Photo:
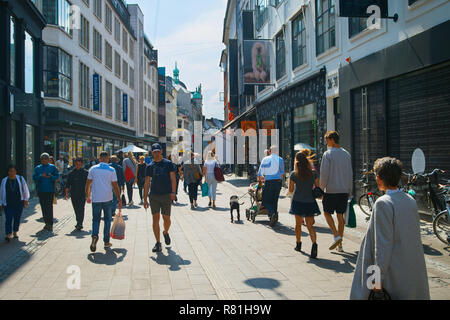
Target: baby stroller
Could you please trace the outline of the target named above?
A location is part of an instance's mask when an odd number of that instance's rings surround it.
[[[269,216],[269,213],[266,208],[263,207],[262,202],[262,196],[264,187],[264,183],[252,183],[249,188],[248,191],[249,196],[250,194],[251,207],[248,209],[246,209],[246,216],[247,220],[251,220],[254,224],[256,216],[261,215],[265,215]]]

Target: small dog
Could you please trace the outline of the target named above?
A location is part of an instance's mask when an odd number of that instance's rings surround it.
[[[240,221],[240,205],[243,205],[243,203],[239,203],[239,197],[235,195],[234,195],[230,197],[230,207],[231,219],[231,223],[233,223],[233,210],[236,210],[237,212],[237,221]]]

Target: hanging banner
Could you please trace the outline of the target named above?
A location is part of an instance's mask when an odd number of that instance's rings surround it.
[[[272,120],[268,121],[262,121],[262,129],[266,129],[267,131],[267,136],[271,136],[272,134],[271,130],[274,129],[275,129],[275,122]]]
[[[128,122],[128,96],[127,94],[123,94],[123,122]]]
[[[256,121],[241,121],[241,124],[242,136],[256,136],[257,128]],[[249,130],[253,128],[254,132],[246,132]]]
[[[271,84],[271,67],[270,65],[272,49],[272,40],[244,40],[244,45],[243,49],[244,53],[244,84],[253,84],[258,85]]]
[[[338,17],[352,17],[367,18],[371,16],[373,10],[369,10],[369,7],[374,6],[374,5],[379,7],[381,16],[379,18],[389,18],[388,7],[388,0],[339,0],[339,8]]]
[[[100,111],[100,78],[99,74],[94,74],[93,77],[93,111],[98,112]]]

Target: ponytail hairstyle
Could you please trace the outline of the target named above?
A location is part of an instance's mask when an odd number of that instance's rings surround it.
[[[313,177],[313,172],[311,160],[307,157],[303,151],[303,149],[296,154],[295,159],[295,175],[302,181],[308,180],[309,179]]]

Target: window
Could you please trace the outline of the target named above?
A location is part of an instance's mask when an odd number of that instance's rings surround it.
[[[53,46],[44,46],[43,51],[44,56],[43,67],[43,74],[44,78],[43,83],[43,89],[46,97],[50,97],[61,98],[68,101],[72,101],[72,56],[71,56],[61,49]]]
[[[131,89],[135,89],[135,84],[134,73],[134,69],[130,67],[129,72],[129,77],[130,87]]]
[[[270,0],[256,0],[256,6],[255,10],[256,16],[256,29],[259,30],[264,25],[267,20],[268,16],[268,1]]]
[[[115,90],[115,120],[120,121],[121,119],[121,93],[120,89],[116,87]]]
[[[348,18],[349,24],[349,38],[351,38],[356,35],[360,33],[366,29],[367,27],[367,19],[365,18]]]
[[[34,44],[34,40],[29,33],[25,31],[25,52],[24,56],[25,86],[25,93],[34,93],[34,52],[35,49]]]
[[[178,120],[178,128],[181,129],[182,127],[182,120]]]
[[[114,21],[115,23],[114,28],[115,26],[114,35],[116,42],[120,45],[121,30],[121,26],[119,21],[115,16]]]
[[[106,97],[105,101],[106,115],[107,117],[112,118],[112,112],[113,108],[112,103],[112,85],[110,82],[106,81],[105,82],[105,93]]]
[[[15,21],[13,17],[10,17],[10,69],[10,84],[11,86],[15,86],[16,80],[16,67],[15,69],[16,61],[16,42],[15,35],[16,37],[15,26]]]
[[[335,0],[316,0],[316,54],[319,55],[323,53],[329,49],[335,46]]]
[[[116,50],[115,52],[115,57],[114,61],[115,67],[115,75],[119,78],[121,78],[121,58],[119,54]]]
[[[105,39],[105,63],[106,67],[110,70],[112,70],[113,60],[112,51],[112,47]]]
[[[107,30],[111,32],[112,30],[112,11],[110,7],[105,3],[105,26]]]
[[[93,42],[94,48],[94,57],[95,57],[100,61],[102,61],[102,37],[100,33],[94,28],[93,35],[94,33],[94,44]]]
[[[133,127],[134,127],[135,123],[134,105],[134,99],[132,98],[129,99],[130,106],[128,107],[130,107],[129,114],[130,112],[129,118],[130,116],[130,126]]]
[[[129,54],[131,59],[134,60],[134,42],[130,36],[129,46],[130,46],[129,50]]]
[[[123,59],[123,63],[122,72],[123,72],[122,79],[125,84],[128,84],[128,72],[129,70],[128,71],[129,66],[128,68],[128,63],[124,60]]]
[[[102,17],[102,0],[94,0],[94,8],[93,6],[94,13],[101,21]]]
[[[125,53],[128,53],[128,36],[127,32],[124,27],[123,29],[122,46]]]
[[[302,13],[292,21],[292,54],[293,70],[299,66],[303,65],[307,61],[306,41],[306,36],[305,21]]]
[[[285,69],[286,63],[285,57],[286,55],[285,48],[285,44],[283,32],[282,32],[276,36],[276,74],[277,80],[284,76],[286,73],[286,67]]]
[[[81,22],[80,29],[80,45],[84,48],[89,51],[89,22],[85,17],[81,15],[80,22]]]
[[[88,109],[90,108],[89,103],[89,68],[81,62],[80,61],[79,76],[79,91],[80,107]]]
[[[42,12],[48,24],[57,25],[67,33],[72,35],[71,18],[71,4],[66,0],[43,0],[42,5]]]

